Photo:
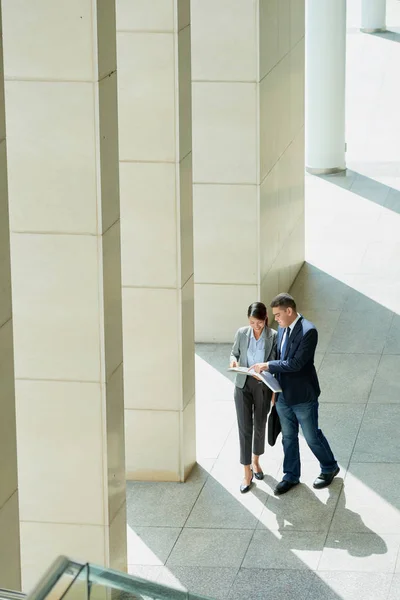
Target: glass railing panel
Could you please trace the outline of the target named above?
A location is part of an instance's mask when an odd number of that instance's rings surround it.
[[[0,600],[23,600],[27,597],[24,593],[16,591],[4,589],[0,588]]]
[[[47,596],[46,600],[89,600],[89,592],[90,586],[88,578],[88,564],[81,568],[73,577],[70,573],[70,583],[61,596],[53,595],[53,592]],[[67,583],[67,578],[62,577],[63,583]],[[55,589],[57,594],[58,585],[56,585]]]
[[[88,600],[88,566],[70,561],[64,557],[59,557],[28,596],[28,600],[60,600],[66,597],[73,585],[75,585],[76,600]],[[72,594],[67,600],[74,600],[75,598]]]
[[[89,600],[188,600],[188,592],[127,575],[127,574],[107,569],[97,567],[93,565],[89,565],[89,578],[91,582]],[[195,600],[208,600],[199,596]]]
[[[106,568],[88,564],[82,565],[71,561],[64,557],[59,557],[28,597],[27,600],[211,600],[204,597],[181,590],[138,578]],[[19,600],[17,599],[4,599],[8,600]]]

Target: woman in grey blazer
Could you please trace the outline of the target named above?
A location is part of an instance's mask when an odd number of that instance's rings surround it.
[[[244,465],[244,478],[240,488],[241,493],[247,493],[251,486],[253,475],[259,480],[263,479],[263,473],[259,463],[259,456],[264,453],[266,426],[272,395],[271,390],[263,383],[251,376],[237,374],[235,384],[234,397],[238,422],[240,449],[240,463]],[[240,328],[236,333],[230,357],[230,367],[249,367],[259,362],[265,362],[276,359],[277,354],[276,339],[276,332],[268,327],[267,308],[261,301],[249,305],[248,312],[249,326]]]

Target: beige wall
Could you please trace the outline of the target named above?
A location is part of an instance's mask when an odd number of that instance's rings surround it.
[[[195,461],[194,338],[194,305],[192,200],[191,81],[190,50],[190,0],[143,0],[137,1],[117,0],[117,36],[118,44],[121,211],[125,402],[127,477],[131,479],[179,481],[185,478]]]
[[[126,527],[122,355],[122,310],[121,297],[115,15],[114,0],[62,3],[3,0],[4,45],[14,328],[19,488],[20,494],[22,585],[27,592],[57,555],[62,554],[122,569],[126,568]]]
[[[193,164],[194,196],[194,241],[196,320],[196,340],[202,341],[230,342],[237,327],[245,321],[247,305],[258,299],[268,302],[277,292],[288,290],[304,259],[304,138],[304,0],[192,0]]]
[[[19,590],[21,586],[20,565],[18,497],[17,463],[14,379],[11,286],[9,225],[7,179],[6,134],[5,121],[1,12],[0,5],[0,399],[0,559],[0,587]]]

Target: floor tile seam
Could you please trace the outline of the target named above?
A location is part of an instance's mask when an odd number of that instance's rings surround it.
[[[220,457],[227,443],[228,439],[236,426],[237,426],[237,422],[236,424],[235,420],[231,427],[223,442],[220,450],[216,458],[212,469],[211,468],[211,473],[216,463]],[[211,474],[212,473],[208,474],[211,475]]]
[[[255,527],[220,527],[201,525],[185,525],[185,530],[205,530],[210,531],[208,530],[219,531],[254,531]],[[257,523],[258,521],[257,517],[253,517],[256,519]]]
[[[388,592],[386,598],[387,600],[388,598],[389,600],[392,589],[396,573],[395,571],[392,575],[390,583],[388,588]]]
[[[395,574],[395,571],[390,569],[388,570],[380,567],[378,571],[374,565],[373,569],[354,571],[354,572],[364,574],[378,574],[392,576]],[[317,575],[321,572],[329,573],[333,574],[353,572],[346,569],[337,568],[333,566],[329,571],[318,570],[314,571]]]
[[[392,325],[394,318],[395,314],[393,311],[392,316],[386,335],[385,340],[382,349],[378,363],[371,385],[370,390],[367,401],[367,405],[369,405],[370,400],[373,388],[378,371],[384,355],[384,351],[386,346],[387,341],[387,337]],[[362,420],[364,419],[365,413],[364,415]]]
[[[239,573],[240,569],[240,567],[233,567],[231,568],[236,570],[236,572],[232,580],[225,593],[225,598],[229,598],[229,596],[230,592]],[[216,567],[211,567],[214,568],[218,568]]]
[[[387,339],[390,331],[391,331],[396,314],[393,310],[392,312],[392,317],[386,333],[385,340],[382,351],[382,357],[385,353],[385,349],[387,344]],[[400,353],[396,353],[399,354],[400,354]]]
[[[400,542],[397,551],[396,558],[394,566],[394,575],[397,571],[398,565],[400,568]],[[400,536],[400,532],[398,535]],[[389,535],[391,535],[390,533]]]
[[[318,375],[319,371],[320,373],[321,368],[326,356],[327,352],[325,351],[320,353],[321,355],[322,353],[322,358],[319,365],[318,369],[316,369]]]
[[[367,404],[365,404],[364,408],[357,431],[352,448],[348,461],[347,467],[345,471],[341,487],[340,493],[338,494],[334,509],[331,517],[328,529],[324,543],[327,541],[332,525],[336,512],[339,501],[341,497],[344,492],[345,482],[350,469],[351,461],[360,432],[361,428],[367,408]],[[318,569],[322,556],[322,554],[318,562],[317,569]]]
[[[243,566],[246,556],[249,550],[251,544],[254,538],[255,532],[256,532],[257,522],[250,537],[249,541],[245,550],[243,554],[243,556],[239,566],[239,571]]]
[[[351,463],[355,448],[360,432],[365,414],[366,412],[367,404],[365,404],[363,414],[360,420],[360,423],[357,432],[355,436],[354,442],[351,453],[349,458],[347,467],[344,475],[340,493],[338,496],[334,511],[333,512],[332,517],[328,531],[328,535],[330,532],[333,520],[336,513],[337,506],[340,498],[343,493],[345,481],[346,481],[348,474],[350,470]]]
[[[343,478],[340,489],[340,493],[337,494],[337,496],[334,508],[331,514],[328,527],[325,533],[323,544],[323,549],[324,549],[328,539],[330,532],[335,513],[339,502],[339,500],[343,492],[344,486],[344,481],[348,471],[348,468],[346,468],[344,477]],[[318,560],[315,572],[318,571],[319,566],[321,562],[323,553],[323,550],[322,550]]]
[[[347,294],[346,297],[343,302],[343,306],[339,309],[337,309],[337,312],[339,312],[339,316],[336,322],[336,324],[333,330],[328,342],[326,346],[326,349],[323,361],[322,361],[320,366],[322,367],[322,365],[325,360],[326,355],[329,354],[334,354],[330,352],[329,351],[329,350],[332,340],[337,328],[338,328],[340,322],[344,311],[344,305],[347,299]]]
[[[188,521],[201,494],[205,486],[209,479],[210,475],[211,474],[207,472],[207,476],[205,478],[203,483],[199,489],[199,490],[194,501],[190,510],[186,518],[182,527],[182,530],[177,539],[178,540],[183,531],[183,530],[186,526]]]
[[[181,535],[183,530],[183,527],[179,527],[180,530],[171,548],[164,561],[162,566],[166,566],[171,554],[177,543],[177,542]]]

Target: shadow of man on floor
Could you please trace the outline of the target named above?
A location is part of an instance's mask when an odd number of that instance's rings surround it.
[[[264,515],[261,519],[265,528],[278,530],[283,542],[287,536],[291,549],[304,550],[321,550],[321,536],[293,535],[304,533],[326,533],[324,547],[347,550],[350,556],[359,557],[386,554],[388,549],[385,541],[365,525],[360,515],[346,507],[345,485],[342,478],[336,478],[334,484],[326,489],[329,495],[325,503],[318,496],[318,492],[314,492],[306,484],[300,484],[286,495],[278,497],[267,493],[259,487],[253,488],[253,492],[261,501],[263,496],[265,503]],[[265,483],[273,489],[278,482],[271,476],[265,474]],[[351,534],[369,534],[367,538]],[[277,523],[272,523],[274,517]]]

